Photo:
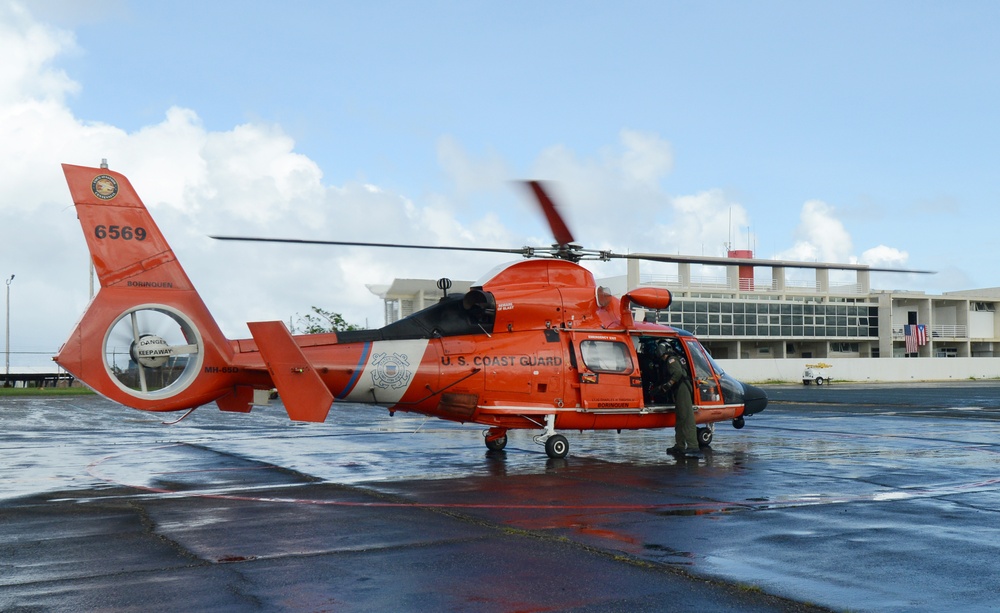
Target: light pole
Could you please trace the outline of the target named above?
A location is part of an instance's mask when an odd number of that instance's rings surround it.
[[[5,378],[4,387],[10,387],[10,379],[9,375],[10,371],[9,360],[10,349],[9,345],[10,331],[10,286],[15,276],[13,273],[6,281],[6,323],[5,346]]]

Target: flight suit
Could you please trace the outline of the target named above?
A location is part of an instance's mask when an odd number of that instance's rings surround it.
[[[688,451],[695,452],[699,451],[699,447],[693,405],[693,390],[689,371],[685,360],[670,352],[664,356],[666,363],[667,379],[664,386],[671,390],[674,398],[676,419],[675,428],[675,436],[676,452]]]

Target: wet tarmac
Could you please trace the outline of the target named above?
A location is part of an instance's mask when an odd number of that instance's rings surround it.
[[[352,406],[337,406],[325,424],[291,424],[279,406],[256,409],[251,415],[223,414],[207,406],[176,425],[163,426],[158,416],[125,409],[96,397],[0,399],[0,610],[111,611],[199,610],[698,611],[891,611],[992,610],[1000,592],[1000,461],[1000,382],[768,387],[771,405],[739,431],[721,424],[705,461],[675,461],[664,453],[673,431],[567,433],[572,448],[566,460],[550,460],[528,433],[512,433],[505,452],[487,452],[478,428]]]

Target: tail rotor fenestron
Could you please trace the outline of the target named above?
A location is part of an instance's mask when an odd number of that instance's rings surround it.
[[[103,347],[105,365],[113,380],[127,393],[142,398],[154,399],[174,395],[187,387],[200,370],[204,349],[202,338],[194,324],[178,310],[162,305],[142,305],[125,310],[109,327]]]

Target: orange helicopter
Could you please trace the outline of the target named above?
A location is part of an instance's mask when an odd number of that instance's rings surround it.
[[[699,441],[704,447],[711,443],[715,423],[727,421],[742,429],[745,418],[766,409],[766,392],[727,375],[691,333],[633,318],[633,306],[655,311],[669,308],[672,294],[661,288],[637,288],[618,298],[596,284],[592,273],[577,263],[581,259],[631,258],[658,261],[719,263],[721,259],[583,250],[573,238],[541,184],[528,182],[558,241],[550,248],[505,249],[442,247],[446,249],[520,254],[527,259],[497,267],[466,293],[448,295],[430,307],[379,329],[293,336],[282,321],[248,322],[252,339],[229,340],[223,334],[127,178],[111,169],[62,165],[101,287],[54,361],[105,397],[133,408],[148,411],[189,411],[214,401],[222,411],[249,413],[257,397],[275,388],[291,420],[324,422],[334,401],[374,405],[459,422],[485,425],[485,445],[492,450],[504,449],[509,429],[541,430],[535,439],[552,459],[567,456],[569,441],[560,431],[674,428],[674,401],[655,392],[661,382],[651,363],[657,344],[669,343],[686,358],[692,380]],[[443,248],[417,245],[214,236],[218,239],[390,247]],[[724,260],[728,263],[762,263],[768,260]]]

